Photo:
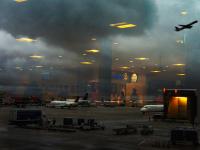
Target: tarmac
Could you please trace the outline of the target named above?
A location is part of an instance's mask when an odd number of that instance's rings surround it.
[[[175,127],[179,126],[192,127],[188,122],[177,122],[149,121],[149,117],[142,115],[138,108],[132,107],[80,107],[68,109],[61,109],[41,107],[44,112],[48,118],[56,118],[56,125],[62,124],[63,117],[84,118],[93,118],[100,122],[104,124],[106,128],[105,130],[83,131],[78,130],[75,132],[59,132],[43,130],[26,129],[20,128],[13,126],[8,125],[9,112],[12,107],[2,107],[0,110],[0,150],[67,150],[65,149],[74,150],[141,150],[174,149],[183,149],[181,150],[190,149],[200,149],[200,147],[195,147],[189,143],[181,143],[175,146],[170,143],[170,130]],[[142,125],[149,125],[153,126],[154,130],[154,134],[145,136],[140,134],[140,131],[136,134],[124,135],[116,135],[113,131],[114,128],[125,127],[126,125],[130,125],[135,126],[140,130]]]

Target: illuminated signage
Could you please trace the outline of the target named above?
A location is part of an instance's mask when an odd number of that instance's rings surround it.
[[[126,73],[124,73],[123,78],[123,80],[127,81],[128,79],[128,74]]]
[[[135,74],[132,74],[131,79],[132,84],[133,83],[137,82],[138,78],[137,74],[133,73]]]

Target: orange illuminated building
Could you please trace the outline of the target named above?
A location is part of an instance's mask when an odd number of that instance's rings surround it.
[[[165,119],[169,119],[184,120],[188,120],[192,122],[194,122],[195,118],[197,115],[197,101],[196,90],[190,89],[165,89],[163,90],[164,100],[164,115]]]
[[[171,118],[177,118],[186,119],[187,117],[187,112],[188,108],[187,110],[188,98],[186,97],[172,97],[169,103],[168,110],[168,117]]]

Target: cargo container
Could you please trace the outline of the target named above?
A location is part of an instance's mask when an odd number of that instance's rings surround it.
[[[19,125],[38,124],[40,124],[42,120],[42,110],[34,108],[15,108],[10,111],[9,122],[10,124]]]

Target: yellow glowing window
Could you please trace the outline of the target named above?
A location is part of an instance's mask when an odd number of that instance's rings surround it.
[[[186,97],[174,97],[174,98],[179,100],[179,105],[186,106],[187,104],[187,102],[188,98]]]
[[[180,118],[184,119],[187,118],[187,108],[188,98],[186,97],[172,97],[169,103],[168,110],[168,117],[171,118]]]

